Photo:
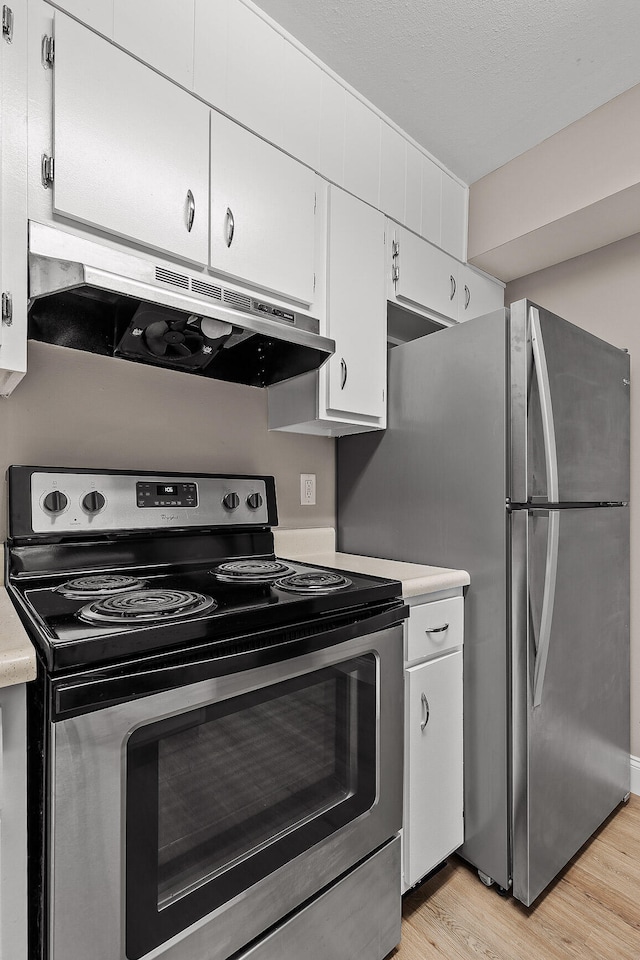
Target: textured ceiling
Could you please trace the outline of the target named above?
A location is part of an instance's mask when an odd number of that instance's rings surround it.
[[[473,182],[640,81],[640,0],[255,0],[262,9],[467,183]]]

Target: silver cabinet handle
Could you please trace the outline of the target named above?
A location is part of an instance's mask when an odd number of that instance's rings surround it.
[[[450,293],[450,300],[453,300],[454,297],[456,292],[457,286],[455,278],[453,275],[450,275],[451,292]]]
[[[464,291],[465,289],[465,298],[464,309],[466,310],[469,306],[471,297],[471,293],[469,288],[465,283]]]
[[[420,725],[422,731],[424,731],[428,723],[430,715],[430,708],[428,700],[424,691],[421,695],[421,700],[423,711],[423,718]]]
[[[14,17],[12,9],[7,5],[3,5],[2,10],[2,33],[5,40],[9,43],[11,43],[13,39],[14,23]]]
[[[229,249],[233,241],[235,228],[235,223],[233,213],[231,209],[227,206],[226,217],[226,244]]]
[[[449,623],[446,623],[438,627],[425,629],[425,634],[438,633],[445,632],[449,627]]]
[[[347,363],[345,362],[344,358],[341,358],[341,389],[344,389],[347,381],[348,371]]]
[[[195,198],[190,188],[187,192],[186,202],[187,220],[187,228],[188,232],[191,232],[195,217]]]

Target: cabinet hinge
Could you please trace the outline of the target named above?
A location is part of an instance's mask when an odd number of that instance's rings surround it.
[[[41,173],[42,183],[45,188],[49,188],[54,181],[54,157],[46,154],[42,154],[41,165]]]
[[[5,40],[9,43],[11,43],[13,39],[14,17],[12,9],[7,5],[3,5],[2,10],[2,33]]]
[[[400,274],[399,267],[399,262],[400,244],[399,240],[392,240],[392,279],[394,283],[398,282]]]
[[[2,292],[1,301],[1,315],[2,323],[7,326],[11,326],[13,321],[13,314],[12,295],[8,292]]]
[[[42,49],[41,53],[42,63],[45,68],[53,68],[55,57],[55,45],[53,36],[48,36],[44,35],[42,39]]]

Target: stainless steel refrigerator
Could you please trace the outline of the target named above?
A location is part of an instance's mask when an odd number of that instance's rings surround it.
[[[338,539],[342,551],[467,569],[472,579],[465,600],[464,692],[465,776],[465,859],[529,906],[629,791],[630,778],[629,575],[629,355],[526,300],[504,309],[390,349],[388,430],[338,441]]]

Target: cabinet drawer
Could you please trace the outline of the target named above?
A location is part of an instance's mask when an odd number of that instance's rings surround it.
[[[407,661],[411,662],[445,652],[463,644],[463,606],[464,602],[462,597],[455,597],[411,607],[407,630]]]

